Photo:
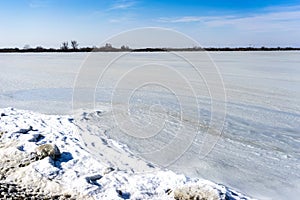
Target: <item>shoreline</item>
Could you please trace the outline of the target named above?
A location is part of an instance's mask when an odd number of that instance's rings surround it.
[[[2,158],[0,174],[5,175],[3,181],[7,184],[15,184],[21,187],[38,189],[44,194],[48,194],[51,196],[60,195],[62,199],[66,197],[80,199],[88,198],[104,199],[184,199],[190,196],[214,199],[252,199],[223,185],[217,184],[210,181],[196,178],[191,178],[151,165],[145,161],[134,156],[130,152],[124,145],[112,140],[105,135],[101,133],[97,136],[104,142],[99,147],[102,155],[100,160],[95,158],[82,143],[77,128],[84,129],[86,119],[96,113],[87,113],[81,116],[82,123],[77,124],[71,116],[63,115],[48,115],[22,110],[11,108],[0,109],[1,116],[0,121],[0,155]],[[42,157],[34,157],[38,154],[37,148],[47,144],[56,145],[59,150],[59,155],[54,157],[50,154]],[[133,167],[132,162],[143,167],[144,171],[139,172]]]
[[[116,48],[110,47],[112,48],[98,47],[93,48],[91,47],[86,47],[75,49],[62,49],[48,48],[38,47],[36,48],[23,49],[17,48],[0,48],[0,53],[65,53],[88,52],[123,52],[127,53],[140,52],[206,52],[204,51],[211,52],[257,52],[261,51],[266,52],[277,52],[296,51],[300,51],[300,48],[296,47],[261,47],[257,48],[255,47],[219,47],[221,48],[213,47],[208,47],[180,48],[143,48],[128,49]]]

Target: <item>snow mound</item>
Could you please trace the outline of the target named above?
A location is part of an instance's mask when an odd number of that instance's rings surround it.
[[[10,108],[0,109],[1,116],[0,119],[0,180],[4,183],[11,183],[21,185],[28,188],[36,188],[46,194],[56,195],[60,194],[71,198],[84,199],[181,199],[251,199],[242,194],[226,187],[209,181],[196,178],[189,178],[183,175],[177,174],[169,170],[163,170],[133,155],[126,146],[111,139],[101,132],[94,136],[100,138],[102,142],[100,148],[101,159],[96,159],[86,146],[82,141],[78,130],[91,132],[91,136],[95,130],[75,123],[72,116],[47,115]],[[45,153],[37,155],[37,150],[41,149],[43,145],[52,151],[55,151],[55,156]],[[141,174],[134,171],[136,165],[145,169]],[[82,113],[82,118],[86,117],[86,113]]]

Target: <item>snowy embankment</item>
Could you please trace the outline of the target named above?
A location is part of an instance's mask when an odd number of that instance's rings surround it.
[[[84,120],[88,117],[89,113],[80,114],[82,123],[78,123],[70,116],[47,115],[10,108],[0,109],[0,184],[0,199],[9,197],[19,192],[18,197],[27,197],[67,199],[154,199],[251,199],[222,185],[216,184],[206,180],[188,178],[168,170],[163,170],[134,156],[125,146],[114,141],[104,134],[97,135],[102,140],[101,146],[100,159],[95,159],[80,139],[79,131],[96,131],[83,126]],[[133,163],[146,170],[136,173]],[[6,189],[4,185],[10,185]]]

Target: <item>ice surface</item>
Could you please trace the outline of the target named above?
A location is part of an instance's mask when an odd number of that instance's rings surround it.
[[[215,52],[210,55],[219,68],[223,79],[227,96],[226,116],[223,133],[212,152],[204,159],[199,159],[199,149],[202,145],[203,135],[198,134],[190,148],[186,151],[185,155],[170,167],[174,171],[187,174],[192,177],[200,177],[235,188],[257,198],[268,199],[296,199],[300,194],[300,136],[300,52]],[[0,107],[13,107],[53,114],[72,114],[72,92],[75,79],[82,63],[88,54],[83,53],[67,54],[0,54]],[[104,130],[106,135],[115,140],[127,145],[132,152],[137,153],[142,152],[146,149],[151,151],[167,144],[180,128],[178,121],[179,108],[176,98],[169,90],[145,87],[137,91],[131,100],[131,107],[130,111],[134,122],[143,125],[150,121],[150,117],[159,122],[165,120],[165,116],[159,113],[168,111],[166,130],[154,138],[157,143],[143,143],[139,140],[135,140],[121,133],[112,119],[112,113],[110,109],[102,115],[95,118],[94,128]],[[91,107],[99,110],[103,107],[110,107],[111,94],[118,79],[124,72],[132,66],[138,66],[155,59],[159,63],[174,67],[184,74],[196,89],[197,99],[200,105],[197,110],[193,105],[193,97],[184,95],[183,100],[188,112],[187,120],[190,127],[190,133],[194,133],[198,124],[194,118],[195,114],[199,114],[203,132],[208,127],[211,114],[210,108],[211,104],[209,93],[202,79],[195,74],[181,62],[171,57],[161,56],[155,53],[137,53],[131,55],[120,65],[108,71],[107,77],[108,81],[98,82],[97,89],[93,88],[93,80],[83,80],[82,85],[95,94],[96,103]],[[108,61],[120,54],[114,53],[98,53],[99,59],[96,63],[89,63],[93,73],[101,74]],[[181,53],[187,59],[197,63],[203,64],[203,71],[206,66],[201,54],[194,52]],[[176,90],[184,92],[186,88],[176,82],[173,78],[162,72],[163,76],[174,86]],[[131,88],[123,84],[119,89],[121,95]],[[150,106],[157,103],[162,104],[164,109]],[[135,79],[141,79],[148,74],[141,73]],[[122,102],[122,96],[116,96],[118,101]],[[153,107],[152,113],[144,112]],[[86,106],[83,98],[82,108]]]

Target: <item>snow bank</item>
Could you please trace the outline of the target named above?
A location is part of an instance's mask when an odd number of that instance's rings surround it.
[[[112,140],[100,132],[96,135],[103,142],[96,148],[101,149],[101,159],[96,159],[85,146],[80,137],[78,130],[84,131],[88,131],[92,134],[95,130],[76,124],[71,116],[45,115],[28,111],[18,110],[11,108],[0,109],[1,116],[0,119],[0,155],[1,159],[0,164],[0,178],[2,182],[7,182],[21,185],[25,187],[36,188],[45,193],[50,194],[71,194],[72,198],[81,199],[177,199],[251,199],[241,194],[222,185],[205,180],[194,178],[189,178],[183,175],[180,175],[168,170],[163,170],[133,155],[126,146]],[[59,151],[59,155],[55,152],[56,157],[39,154],[40,158],[36,153],[37,149],[46,144],[56,145]],[[143,168],[145,172],[139,173],[135,172],[135,165]],[[81,113],[82,118],[86,117],[86,113]]]

